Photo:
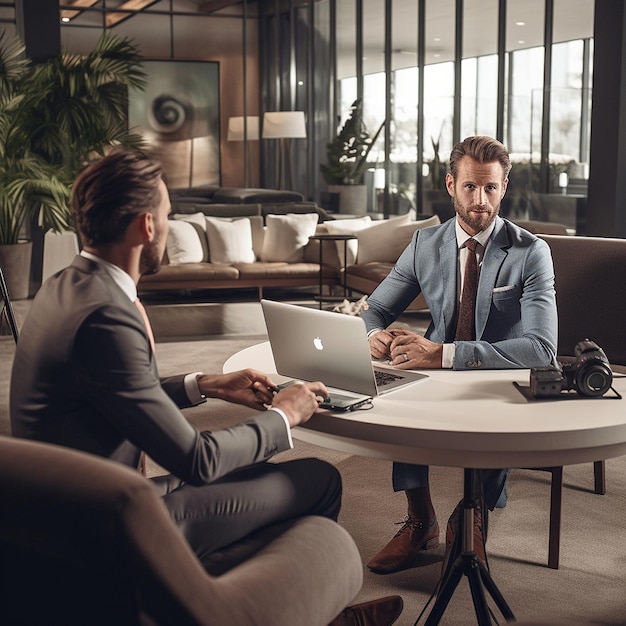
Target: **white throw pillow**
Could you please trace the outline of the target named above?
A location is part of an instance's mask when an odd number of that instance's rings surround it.
[[[195,263],[204,261],[204,249],[197,230],[192,223],[185,221],[181,221],[169,220],[169,231],[166,244],[168,258],[170,264]]]
[[[206,217],[206,229],[209,248],[210,262],[215,264],[248,263],[253,263],[256,259],[253,249],[251,225],[249,218],[227,219],[211,217]]]
[[[358,232],[358,248],[357,263],[362,264],[373,262],[382,262],[395,263],[401,254],[410,242],[414,232],[419,229],[441,223],[437,215],[425,220],[411,221],[410,214],[406,215],[390,219]]]
[[[319,217],[317,213],[274,215],[270,214],[266,215],[266,228],[261,257],[263,262],[302,262],[304,258],[304,248],[309,241],[309,237],[314,235]]]
[[[343,235],[354,234],[372,225],[372,221],[370,215],[358,218],[333,220],[325,222],[328,234],[336,235],[337,234]],[[346,252],[347,259],[344,261],[344,241],[336,241],[338,259],[335,264],[330,260],[323,259],[325,264],[334,265],[338,267],[342,267],[355,264],[358,250],[358,239],[347,241]]]
[[[183,213],[176,213],[171,216],[174,220],[183,221],[194,223],[198,225],[206,232],[206,215],[200,211],[196,213],[189,214]]]

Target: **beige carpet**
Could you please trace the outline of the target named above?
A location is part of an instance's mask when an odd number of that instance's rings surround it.
[[[546,568],[548,539],[549,475],[540,471],[514,470],[509,483],[509,505],[491,515],[488,550],[491,573],[518,620],[548,618],[568,624],[583,622],[613,626],[626,624],[626,457],[607,461],[607,495],[599,496],[592,493],[593,469],[591,464],[566,467],[560,570]],[[354,537],[365,563],[395,532],[404,515],[404,495],[393,493],[390,486],[390,462],[347,455],[297,442],[294,450],[280,455],[276,459],[308,455],[324,458],[338,467],[344,479],[344,500],[340,521]],[[171,328],[156,346],[162,375],[197,369],[219,372],[224,361],[234,352],[265,339],[257,303],[233,303],[217,317],[222,320],[219,334],[208,334],[173,338],[170,315],[176,317],[176,308],[164,313],[161,322]],[[444,551],[441,547],[425,554],[419,567],[388,576],[374,575],[364,567],[364,584],[356,602],[396,592],[405,599],[405,609],[397,625],[412,626],[438,581]],[[431,484],[443,538],[446,520],[462,493],[462,470],[435,466],[431,471]],[[189,420],[198,428],[220,428],[249,415],[249,410],[217,401],[211,401],[205,405],[186,411]],[[0,336],[0,434],[8,434],[8,380],[14,347],[11,337]],[[476,623],[466,580],[463,578],[440,624],[459,626]],[[14,303],[19,322],[28,303]],[[409,317],[406,321],[409,326],[424,324],[421,317]],[[179,333],[189,331],[189,319]]]

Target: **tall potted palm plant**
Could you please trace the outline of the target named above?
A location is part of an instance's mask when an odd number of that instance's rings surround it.
[[[72,180],[92,156],[104,153],[113,146],[142,147],[141,137],[127,128],[127,88],[143,89],[145,82],[138,49],[128,40],[122,39],[105,32],[92,52],[84,56],[64,52],[44,63],[32,64],[24,58],[24,47],[19,39],[0,32],[0,264],[4,269],[11,297],[16,299],[29,297],[30,252],[28,240],[31,224],[45,231],[63,232],[72,229],[69,199]],[[18,277],[19,270],[26,270],[26,276]]]

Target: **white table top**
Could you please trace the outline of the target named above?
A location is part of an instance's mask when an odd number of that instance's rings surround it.
[[[605,459],[626,454],[626,400],[615,399],[611,390],[602,398],[581,398],[550,400],[527,399],[512,383],[529,386],[529,370],[452,371],[448,370],[422,370],[427,379],[375,399],[373,409],[348,413],[319,412],[304,425],[293,430],[293,435],[300,440],[349,453],[414,463],[470,468],[539,467],[565,465]],[[251,367],[270,374],[279,382],[284,379],[277,375],[269,343],[265,342],[243,350],[229,358],[224,365],[225,372]],[[615,375],[613,385],[622,395],[626,396],[626,378]]]

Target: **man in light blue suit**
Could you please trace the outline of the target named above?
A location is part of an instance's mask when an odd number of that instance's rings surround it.
[[[454,204],[456,216],[441,225],[418,230],[390,273],[367,300],[369,309],[361,314],[366,323],[372,357],[390,359],[393,365],[401,369],[450,368],[458,370],[524,368],[550,365],[555,360],[557,341],[557,317],[552,260],[548,244],[499,216],[500,203],[506,191],[511,164],[507,150],[501,143],[489,137],[468,137],[452,149],[446,185]],[[370,560],[368,567],[377,573],[388,573],[414,566],[421,550],[438,547],[439,527],[430,495],[428,467],[395,463],[393,470],[394,491],[405,490],[408,502],[408,514],[402,527],[385,548]],[[476,517],[474,540],[476,553],[484,560],[487,509],[493,510],[500,498],[505,499],[504,489],[509,470],[482,470],[481,474],[483,493],[483,510]],[[421,292],[433,317],[424,337],[408,331],[387,328]],[[457,323],[464,283],[467,261],[473,253],[477,261],[478,283],[468,336],[460,335]],[[457,506],[449,521],[446,537],[449,546],[457,528],[461,508]]]

